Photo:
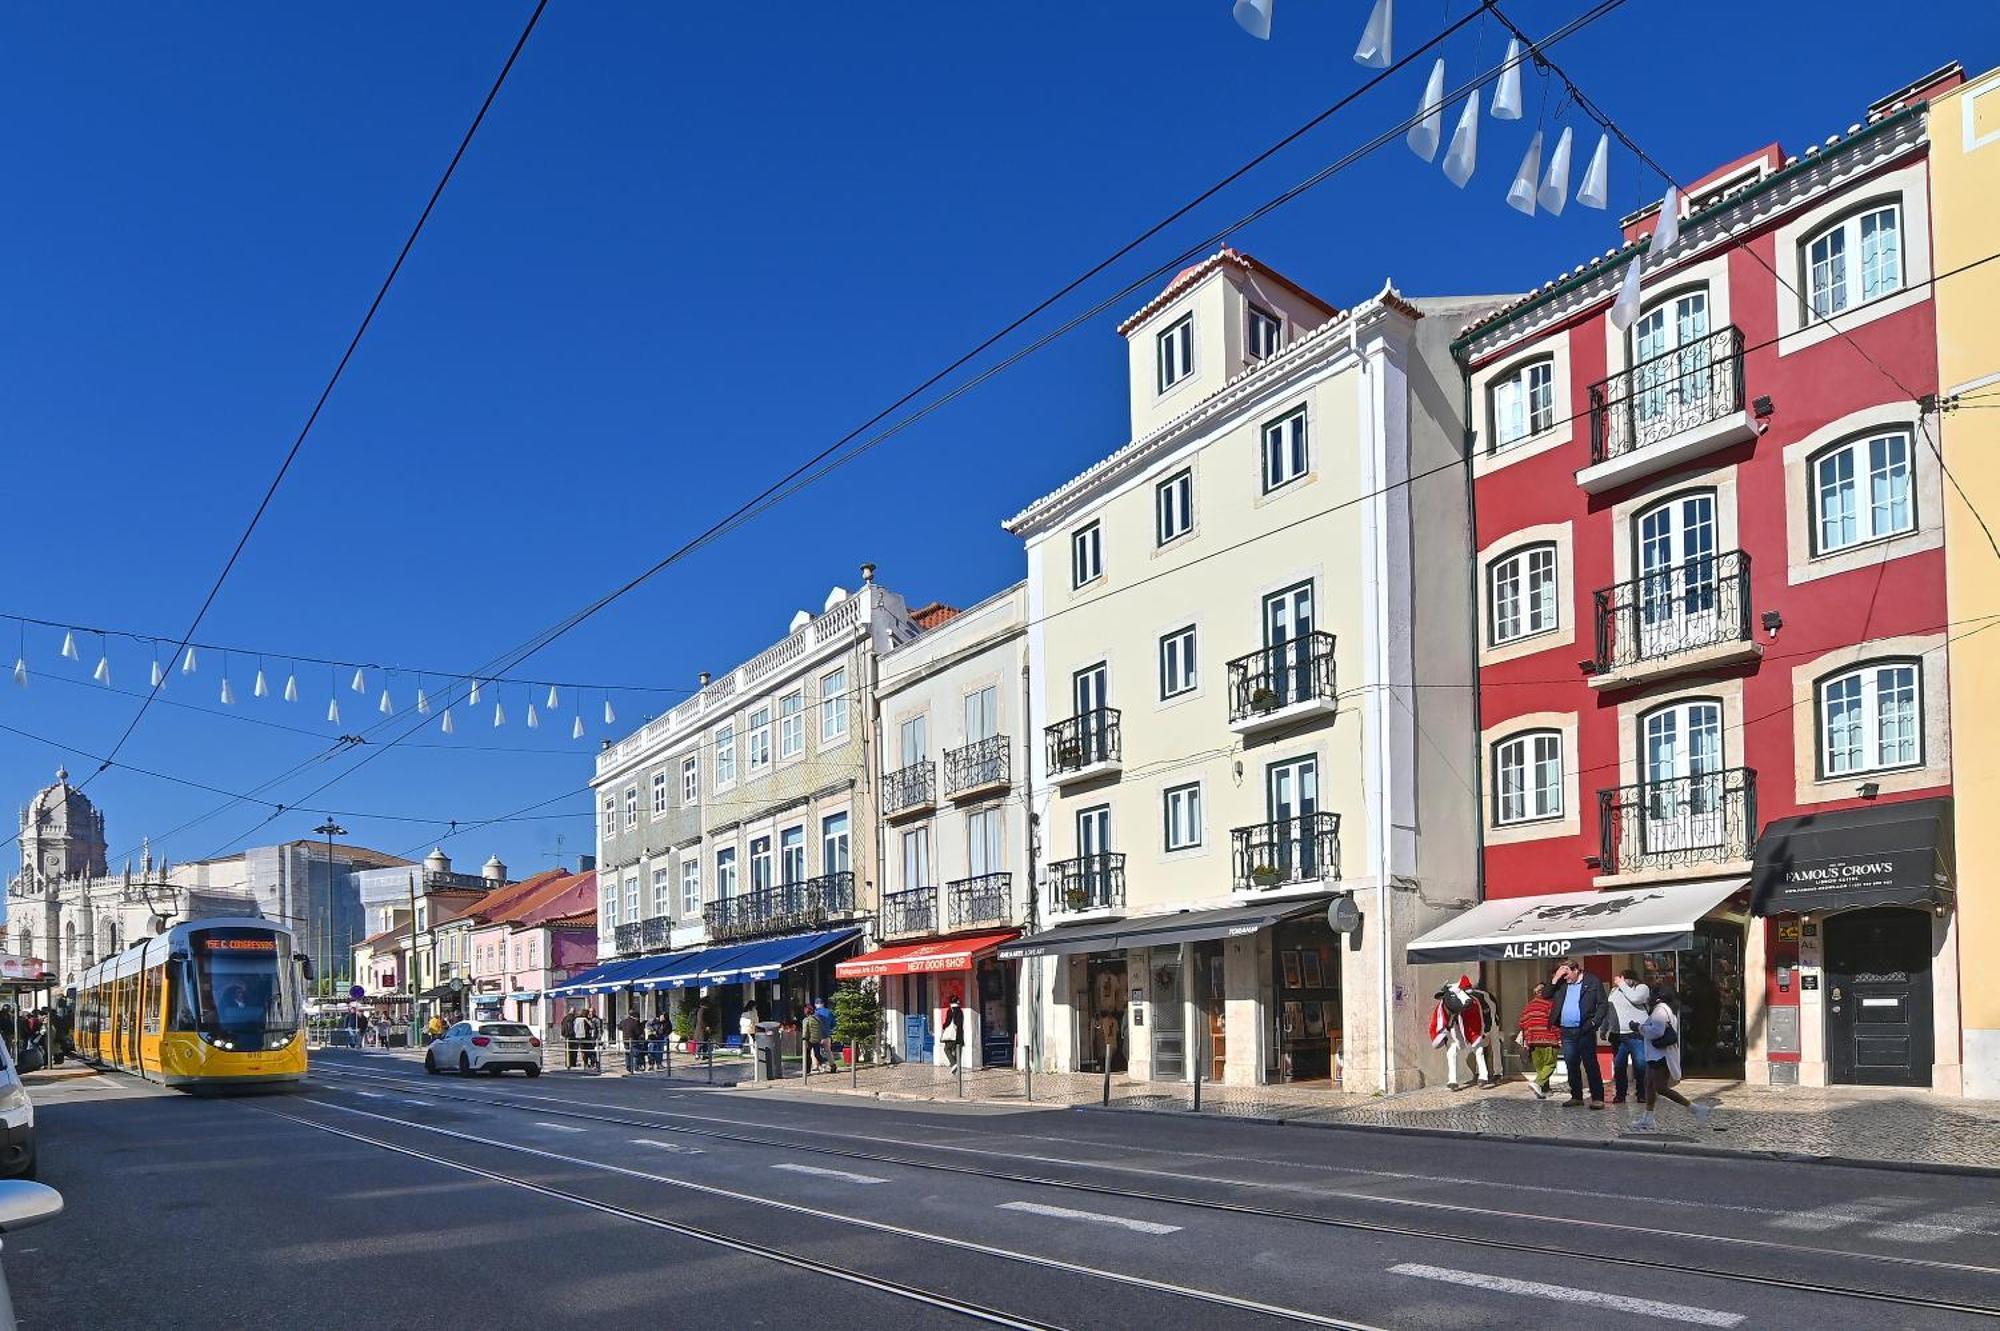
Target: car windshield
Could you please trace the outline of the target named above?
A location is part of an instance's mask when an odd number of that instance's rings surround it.
[[[188,971],[193,1008],[200,1030],[233,1038],[256,1039],[268,1033],[289,1033],[297,1028],[299,1011],[297,986],[288,950],[281,945],[283,937],[268,929],[222,928],[193,932],[189,938]]]
[[[483,1023],[477,1028],[481,1033],[494,1036],[525,1037],[533,1034],[526,1025],[515,1023]]]

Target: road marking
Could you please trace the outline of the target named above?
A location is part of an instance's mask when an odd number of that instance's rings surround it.
[[[585,1129],[578,1127],[539,1120],[535,1120],[535,1125],[551,1130],[566,1133],[583,1133]]]
[[[700,1148],[694,1147],[652,1139],[630,1139],[631,1144],[644,1145],[673,1153],[686,1154],[701,1154],[706,1153]]]
[[[1182,1227],[1112,1215],[1023,1201],[1000,1204],[997,1208],[1054,1218],[1081,1221],[1119,1227],[1138,1232],[1156,1235],[1178,1232]]]
[[[432,1107],[432,1102],[420,1099],[408,1097],[402,1097],[403,1103],[420,1107]]]
[[[1741,1314],[1485,1274],[1416,1263],[1403,1263],[1388,1268],[1389,1273],[1555,1302],[1600,1307],[1633,1314],[1712,1327],[1736,1327],[1746,1319]]]
[[[388,1097],[381,1093],[365,1090],[360,1090],[356,1089],[355,1094],[368,1098],[375,1099],[383,1099]]]
[[[1776,1228],[1798,1231],[1823,1232],[1880,1219],[1893,1210],[1923,1205],[1921,1198],[1894,1196],[1880,1196],[1871,1198],[1840,1202],[1779,1217],[1770,1223]]]
[[[774,1169],[819,1177],[831,1178],[863,1185],[872,1185],[886,1183],[887,1179],[852,1172],[793,1163],[781,1163],[770,1166]]]

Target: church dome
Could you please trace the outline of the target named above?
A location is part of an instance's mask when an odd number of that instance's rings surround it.
[[[34,822],[45,825],[87,827],[96,811],[95,806],[81,790],[69,784],[69,775],[66,769],[58,767],[55,783],[37,793],[30,803],[29,810]]]

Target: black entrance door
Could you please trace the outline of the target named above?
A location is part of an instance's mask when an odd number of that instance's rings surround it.
[[[1929,1087],[1932,1079],[1933,1043],[1931,972],[1931,922],[1928,913],[1905,908],[1883,907],[1834,914],[1825,920],[1827,1034],[1830,1080],[1838,1083]]]

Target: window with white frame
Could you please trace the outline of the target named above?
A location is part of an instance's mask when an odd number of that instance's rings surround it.
[[[764,891],[773,886],[773,869],[772,838],[767,835],[750,839],[748,850],[749,870],[749,889],[754,892]]]
[[[727,899],[736,895],[737,883],[737,850],[733,846],[717,849],[715,856],[715,875],[716,897],[718,901]]]
[[[1830,225],[1806,240],[1803,247],[1808,309],[1813,317],[1827,317],[1894,292],[1904,286],[1900,241],[1900,204],[1875,205]]]
[[[658,816],[666,813],[669,807],[669,786],[667,773],[663,770],[651,774],[651,815]]]
[[[638,819],[638,787],[634,785],[626,788],[623,794],[623,826],[627,831],[636,827]]]
[[[1310,466],[1306,408],[1300,407],[1281,418],[1263,426],[1261,431],[1262,451],[1263,490],[1270,492],[1306,474]]]
[[[1192,315],[1187,315],[1157,335],[1156,346],[1158,392],[1163,393],[1192,374]]]
[[[1921,670],[1915,661],[1874,662],[1821,680],[1819,687],[1821,775],[1832,777],[1920,765],[1923,760],[1921,713]]]
[[[1897,429],[1845,441],[1814,457],[1811,466],[1815,554],[1826,554],[1916,530],[1916,517],[1913,484],[1914,451],[1909,429]]]
[[[1563,815],[1563,739],[1559,731],[1533,731],[1505,738],[1494,745],[1494,823],[1504,825],[1558,818]]]
[[[850,838],[850,818],[847,812],[828,815],[822,819],[822,872],[826,874],[843,873],[851,870]]]
[[[681,766],[682,801],[683,807],[695,807],[699,801],[699,767],[698,756],[690,755],[683,758]]]
[[[1198,847],[1202,842],[1201,788],[1198,782],[1166,789],[1163,796],[1164,810],[1164,845],[1168,852]]]
[[[602,831],[604,835],[609,836],[615,835],[617,830],[616,797],[608,793],[603,797],[602,810]]]
[[[819,683],[821,706],[821,738],[823,744],[844,738],[848,732],[849,700],[846,695],[848,686],[848,672],[844,666],[822,675]]]
[[[1073,587],[1081,587],[1095,580],[1102,575],[1102,535],[1100,523],[1092,522],[1072,533],[1071,542]]]
[[[1159,641],[1159,666],[1160,698],[1167,699],[1193,691],[1197,686],[1197,636],[1195,626],[1190,625],[1164,635]]]
[[[640,875],[635,871],[627,874],[624,879],[624,898],[621,917],[628,923],[637,923],[640,918]]]
[[[680,874],[681,908],[684,917],[698,916],[702,906],[701,864],[698,855],[690,854],[682,861]]]
[[[787,884],[800,883],[807,878],[807,856],[805,838],[805,826],[801,824],[781,830],[779,841],[780,861],[780,882]]]
[[[804,695],[802,687],[784,695],[779,702],[779,755],[782,759],[795,757],[803,752],[804,740]]]
[[[735,734],[733,724],[726,724],[719,727],[715,733],[714,775],[715,789],[719,792],[732,787],[736,779]]]
[[[931,875],[930,828],[926,825],[906,830],[902,835],[902,890],[909,891],[932,885]]]
[[[1556,629],[1559,625],[1556,566],[1557,551],[1554,543],[1541,543],[1518,548],[1491,561],[1488,574],[1490,644],[1498,646]]]
[[[664,917],[670,915],[672,908],[672,868],[670,863],[663,862],[653,866],[651,873],[652,885],[651,914],[655,917]]]
[[[768,769],[772,761],[772,741],[771,710],[769,705],[752,710],[748,718],[747,747],[749,772],[754,775]]]
[[[1249,356],[1254,359],[1264,359],[1276,353],[1281,348],[1283,327],[1282,322],[1276,314],[1253,304],[1247,306],[1247,347]]]
[[[1492,382],[1489,392],[1492,423],[1490,450],[1502,449],[1552,428],[1554,423],[1553,357],[1545,357],[1525,363]]]
[[[1162,546],[1192,530],[1192,471],[1185,469],[1158,483],[1156,487],[1156,544]]]

